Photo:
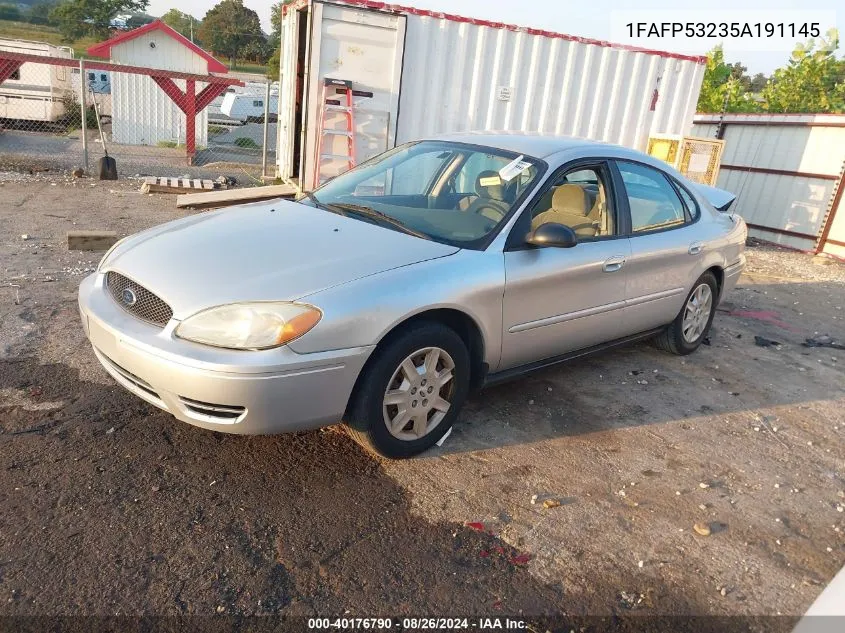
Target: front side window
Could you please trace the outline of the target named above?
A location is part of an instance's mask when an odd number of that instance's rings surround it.
[[[681,226],[686,222],[684,206],[676,191],[672,186],[666,176],[656,169],[637,163],[619,161],[617,164],[626,190],[631,214],[632,232],[637,233]]]
[[[331,180],[300,201],[307,204],[438,241],[470,248],[481,247],[480,243],[503,222],[522,195],[536,184],[542,164],[536,159],[496,149],[443,141],[422,141],[397,147]]]
[[[263,105],[263,101],[259,100],[254,100],[253,103],[253,107],[262,107]]]
[[[550,189],[544,193],[532,211],[532,230],[545,223],[552,222],[566,225],[574,231],[580,240],[593,239],[615,235],[615,222],[613,213],[609,203],[608,190],[602,169],[598,167],[572,169],[554,180]]]

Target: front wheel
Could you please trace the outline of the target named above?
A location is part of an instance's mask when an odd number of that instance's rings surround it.
[[[673,322],[661,333],[655,337],[655,343],[661,350],[680,355],[690,354],[698,348],[708,333],[714,317],[718,295],[718,284],[712,272],[705,272],[695,283],[686,299],[683,307]]]
[[[360,377],[345,421],[352,437],[367,449],[389,458],[409,457],[426,450],[438,442],[451,428],[468,394],[470,358],[465,344],[452,329],[437,323],[420,323],[393,337],[376,355]]]

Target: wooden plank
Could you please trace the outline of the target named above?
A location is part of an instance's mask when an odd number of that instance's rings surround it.
[[[156,184],[158,179],[154,177],[149,176],[144,178],[144,183],[147,184]]]
[[[180,188],[179,182],[179,178],[170,178],[170,186],[174,188]]]
[[[186,178],[182,178],[181,183],[182,188],[191,189],[192,187],[191,182],[190,180]]]
[[[177,208],[189,207],[206,209],[233,205],[276,198],[292,198],[296,193],[296,189],[289,185],[274,185],[270,186],[225,190],[178,195],[176,204]]]
[[[208,179],[204,179],[203,181],[202,179],[202,185],[203,189],[209,190],[213,190],[214,188],[214,183],[212,180]]]
[[[95,251],[103,251],[107,250],[116,243],[118,239],[116,233],[112,231],[93,231],[77,230],[67,232],[67,244],[68,250]]]
[[[194,179],[193,182],[193,189],[200,190],[203,188],[201,179]]]
[[[169,187],[169,179],[165,177],[161,177],[159,181],[159,186],[164,187]]]

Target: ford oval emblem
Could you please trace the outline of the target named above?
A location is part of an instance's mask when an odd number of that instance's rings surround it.
[[[129,288],[127,288],[122,291],[121,295],[121,299],[125,306],[130,307],[134,305],[137,301],[137,297],[133,290]]]

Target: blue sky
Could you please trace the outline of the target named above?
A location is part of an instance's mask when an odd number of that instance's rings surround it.
[[[397,0],[397,4],[407,5],[567,33],[575,35],[607,40],[612,39],[610,17],[612,10],[629,10],[633,8],[655,11],[685,8],[676,0],[638,0],[636,4],[623,0]],[[720,21],[720,14],[728,10],[760,10],[760,21],[777,21],[777,9],[839,11],[836,17],[840,33],[845,34],[845,4],[840,0],[710,0],[694,8],[706,8],[714,21]],[[725,45],[727,61],[742,61],[752,74],[756,72],[770,72],[787,61],[788,53],[777,51],[760,52],[732,51],[730,45]],[[179,0],[179,8],[200,18],[215,4],[217,0]],[[244,0],[245,5],[257,11],[265,29],[269,33],[270,0]],[[174,6],[173,0],[151,0],[148,11],[153,15],[160,15]],[[672,51],[671,45],[654,47]]]

